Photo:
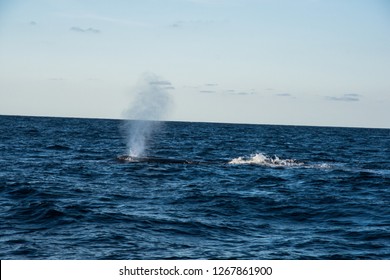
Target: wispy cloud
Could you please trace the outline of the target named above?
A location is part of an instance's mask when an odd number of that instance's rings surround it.
[[[243,96],[248,95],[253,95],[256,93],[252,91],[240,91],[235,94]]]
[[[158,80],[154,81],[150,81],[149,84],[150,85],[159,87],[160,89],[167,90],[174,90],[175,88],[172,84],[172,83],[166,80]]]
[[[289,93],[279,93],[275,94],[275,96],[284,97],[294,97]]]
[[[174,28],[179,28],[183,26],[183,21],[177,21],[169,25],[169,27]]]
[[[92,14],[88,13],[78,14],[60,13],[56,13],[56,16],[61,17],[74,19],[79,20],[79,19],[97,22],[102,22],[110,24],[125,26],[130,27],[150,27],[151,25],[150,23],[142,21],[136,21],[123,18],[111,17],[98,14]]]
[[[92,33],[96,34],[101,33],[101,30],[94,28],[91,27],[87,28],[83,28],[76,26],[74,26],[70,28],[71,31],[83,33]]]
[[[252,88],[253,89],[224,89],[217,83],[213,83],[209,82],[211,83],[205,83],[201,85],[197,86],[191,86],[187,85],[183,87],[187,88],[192,89],[199,93],[208,94],[221,94],[235,96],[246,96],[253,95],[257,94],[256,90]]]
[[[200,90],[201,93],[216,93],[216,91],[212,90]]]
[[[202,89],[198,92],[205,93],[216,93],[218,92],[217,89],[218,84],[216,83],[206,83],[197,87],[198,88]]]
[[[334,101],[339,101],[350,102],[359,101],[361,96],[361,95],[354,93],[350,93],[348,94],[344,94],[340,96],[326,96],[326,99]]]
[[[230,90],[225,90],[224,93],[231,95],[237,95],[244,96],[257,94],[256,93],[254,89],[246,90],[242,90],[228,89]]]
[[[210,90],[214,91],[218,85],[217,83],[203,83],[205,84],[191,85],[186,85],[182,86],[185,88],[192,89],[199,89],[199,91],[210,91]]]
[[[157,81],[153,81],[149,82],[150,85],[154,85],[165,86],[171,86],[171,83],[169,81],[163,80],[159,80]]]
[[[166,90],[173,90],[176,88],[173,86],[163,86],[162,88]]]

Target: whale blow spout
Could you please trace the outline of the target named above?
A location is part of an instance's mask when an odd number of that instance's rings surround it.
[[[133,91],[134,97],[125,115],[126,120],[125,125],[127,137],[127,148],[129,156],[138,157],[145,156],[147,153],[148,143],[159,129],[162,123],[162,120],[165,119],[170,112],[173,104],[171,95],[169,91],[172,87],[171,83],[151,73],[145,73],[140,79]]]

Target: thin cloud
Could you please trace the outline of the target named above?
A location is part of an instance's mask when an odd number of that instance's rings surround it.
[[[171,86],[172,84],[168,81],[160,80],[162,81],[153,81],[149,82],[150,85],[154,85],[165,86]]]
[[[101,33],[101,30],[94,28],[91,27],[87,28],[83,28],[75,26],[74,26],[70,28],[71,31],[83,33],[92,33],[96,34]]]
[[[199,92],[204,93],[216,93],[216,91],[212,90],[202,90]]]
[[[184,22],[182,21],[177,21],[169,25],[169,27],[174,28],[179,28],[183,27]]]
[[[70,29],[71,31],[80,32],[85,32],[85,30],[79,27],[71,27]]]
[[[257,94],[256,93],[254,89],[248,90],[240,90],[228,89],[230,90],[225,90],[225,93],[231,95],[237,95],[244,96]]]
[[[243,96],[247,95],[251,95],[256,94],[254,92],[250,91],[242,91],[238,92],[235,94]]]
[[[32,26],[36,26],[37,24],[37,22],[35,21],[30,21],[29,25],[30,24]]]
[[[126,26],[131,27],[129,26],[136,27],[150,27],[151,25],[152,24],[146,22],[136,21],[120,18],[113,17],[109,17],[96,14],[76,14],[60,13],[56,13],[57,16],[66,18],[77,19],[81,19],[91,21],[97,21],[112,24]]]
[[[149,84],[150,85],[159,87],[160,89],[167,90],[174,90],[175,88],[172,84],[172,83],[166,80],[159,80],[155,81],[150,81]]]
[[[348,94],[344,94],[340,96],[327,96],[326,99],[334,101],[354,102],[359,101],[360,101],[360,99],[361,95],[355,93],[352,93]]]
[[[166,90],[173,90],[176,88],[172,86],[163,86],[162,88]]]
[[[275,95],[275,96],[284,97],[291,97],[293,96],[289,93],[278,93],[276,94]]]

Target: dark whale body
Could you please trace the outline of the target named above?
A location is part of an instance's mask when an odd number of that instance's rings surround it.
[[[182,159],[163,158],[153,157],[134,157],[126,155],[116,157],[118,161],[124,163],[149,163],[170,164],[188,164],[192,165],[207,164],[222,164],[226,162],[214,161],[197,161]]]
[[[201,164],[201,162],[185,160],[183,159],[174,159],[166,158],[146,157],[140,157],[124,156],[120,156],[116,159],[120,162],[132,162],[136,163],[139,162],[152,163],[171,164]]]

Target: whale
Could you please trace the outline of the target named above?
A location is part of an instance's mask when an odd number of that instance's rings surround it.
[[[126,163],[151,163],[170,164],[201,164],[202,162],[183,159],[162,158],[154,157],[136,157],[125,155],[121,155],[123,156],[118,156],[117,159],[119,162]]]
[[[192,165],[213,164],[224,164],[227,162],[221,161],[202,161],[183,159],[172,158],[150,157],[137,157],[126,155],[121,155],[116,158],[118,162],[125,163],[147,163],[168,164],[185,164]]]

